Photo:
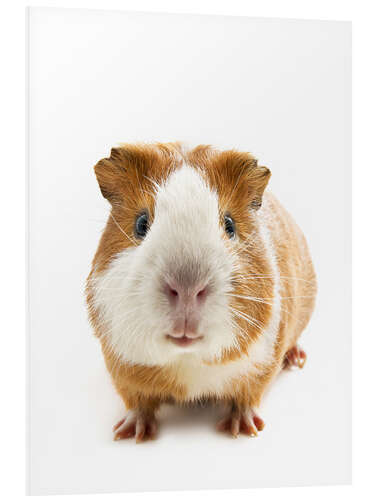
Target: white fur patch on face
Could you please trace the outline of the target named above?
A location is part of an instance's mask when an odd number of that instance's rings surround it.
[[[228,294],[231,290],[230,277],[235,264],[233,256],[224,245],[224,232],[220,221],[217,195],[211,190],[196,169],[184,165],[170,175],[164,185],[159,186],[156,196],[154,221],[145,238],[139,246],[125,250],[115,257],[107,269],[93,280],[94,302],[103,323],[108,340],[116,356],[123,361],[148,365],[166,365],[182,359],[188,355],[200,360],[211,360],[220,356],[222,349],[235,345],[236,339],[228,306]],[[167,337],[172,327],[170,304],[163,290],[166,279],[171,276],[209,285],[210,291],[202,307],[198,331],[203,338],[189,347],[176,346]]]

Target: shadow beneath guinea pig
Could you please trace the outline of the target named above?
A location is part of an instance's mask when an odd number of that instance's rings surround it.
[[[218,421],[228,412],[228,408],[223,404],[208,401],[203,403],[194,403],[187,405],[179,405],[175,403],[165,403],[161,408],[158,414],[159,420],[163,428],[174,429],[176,430],[185,428],[196,429],[200,429],[210,427],[214,429]]]

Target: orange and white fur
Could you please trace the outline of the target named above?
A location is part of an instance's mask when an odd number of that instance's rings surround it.
[[[187,152],[179,143],[163,144],[126,144],[111,150],[111,157],[101,160],[94,168],[102,194],[111,203],[111,212],[94,258],[91,272],[87,280],[86,294],[91,324],[101,343],[106,364],[115,386],[127,409],[126,416],[114,427],[115,439],[134,437],[139,442],[156,434],[157,424],[155,413],[163,402],[182,404],[205,400],[229,403],[230,409],[227,417],[218,423],[218,428],[237,436],[240,432],[254,437],[264,424],[257,412],[263,393],[283,366],[303,366],[306,356],[296,343],[313,311],[316,289],[315,274],[305,239],[300,229],[274,196],[265,191],[271,172],[257,163],[252,154],[234,151],[221,151],[202,145]]]

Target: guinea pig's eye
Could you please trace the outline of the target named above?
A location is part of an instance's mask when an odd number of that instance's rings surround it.
[[[235,224],[233,220],[229,215],[225,215],[224,218],[225,230],[229,238],[233,239],[235,236]]]
[[[144,212],[137,216],[137,217],[135,221],[135,226],[134,231],[137,238],[144,238],[149,228],[148,219],[148,213]]]

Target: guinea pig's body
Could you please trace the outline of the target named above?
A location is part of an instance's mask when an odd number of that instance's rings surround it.
[[[186,152],[177,144],[127,145],[112,150],[110,158],[100,161],[94,168],[103,194],[111,203],[111,213],[94,259],[86,290],[91,323],[101,342],[106,364],[116,388],[128,409],[127,416],[115,426],[115,439],[135,436],[138,442],[156,433],[155,411],[165,401],[184,403],[210,399],[230,403],[230,414],[217,425],[222,430],[228,430],[235,436],[242,432],[252,436],[264,427],[256,412],[265,389],[284,365],[303,366],[306,355],[297,345],[297,340],[309,320],[313,310],[316,291],[315,274],[304,236],[289,214],[270,193],[263,193],[271,173],[267,168],[258,166],[257,161],[248,153],[215,150],[204,145]]]

